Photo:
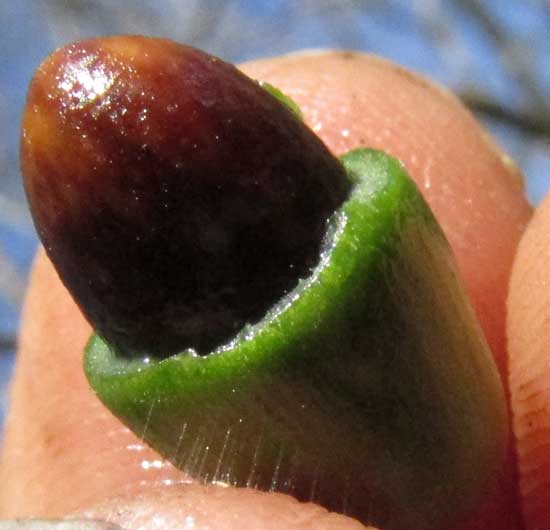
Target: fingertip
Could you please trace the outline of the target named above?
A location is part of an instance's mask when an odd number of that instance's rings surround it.
[[[335,530],[375,530],[345,516],[330,512],[316,505],[309,503],[302,503],[289,496],[276,493],[266,493],[251,489],[227,487],[212,485],[187,484],[161,487],[136,496],[115,498],[104,502],[75,516],[89,518],[104,518],[129,530],[151,530],[159,528],[205,530],[213,529],[220,530],[280,530]]]
[[[508,302],[508,338],[510,361],[510,385],[514,432],[517,440],[520,487],[524,517],[529,528],[545,528],[550,520],[550,447],[548,443],[550,432],[550,279],[549,271],[550,255],[550,196],[537,209],[520,243],[512,272]]]

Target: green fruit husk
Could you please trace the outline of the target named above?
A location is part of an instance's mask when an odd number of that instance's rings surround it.
[[[179,468],[204,482],[218,482],[288,493],[379,526],[395,529],[436,528],[463,518],[491,489],[504,459],[508,429],[503,390],[489,349],[458,279],[452,253],[429,208],[399,162],[378,151],[359,148],[341,158],[354,187],[349,198],[330,221],[323,252],[317,268],[269,312],[262,321],[243,330],[232,342],[202,358],[189,351],[163,359],[127,360],[94,334],[87,347],[84,366],[90,383],[106,406],[143,440]]]
[[[296,102],[276,87],[264,81],[259,84],[263,89],[280,102],[300,120],[303,121],[303,114],[300,108]]]

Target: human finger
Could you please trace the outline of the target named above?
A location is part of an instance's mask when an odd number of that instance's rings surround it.
[[[539,529],[550,528],[550,314],[550,282],[549,278],[550,246],[550,198],[547,198],[537,210],[519,245],[510,284],[508,326],[510,365],[510,385],[514,432],[517,442],[522,507],[527,528]]]

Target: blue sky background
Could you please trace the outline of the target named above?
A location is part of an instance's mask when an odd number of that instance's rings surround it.
[[[13,362],[13,339],[17,333],[21,301],[37,240],[26,207],[20,180],[17,157],[20,119],[27,87],[34,70],[45,56],[59,46],[73,40],[104,34],[135,33],[169,37],[204,49],[232,62],[289,52],[305,48],[336,47],[368,51],[382,55],[451,87],[469,103],[526,174],[528,198],[536,205],[550,188],[550,0],[392,0],[159,0],[153,2],[126,0],[20,0],[0,3],[0,66],[0,426],[6,398],[5,388]]]

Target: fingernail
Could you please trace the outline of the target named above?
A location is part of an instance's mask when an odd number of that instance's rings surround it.
[[[121,526],[101,520],[62,520],[40,519],[17,519],[15,520],[0,520],[0,530],[123,530]]]

